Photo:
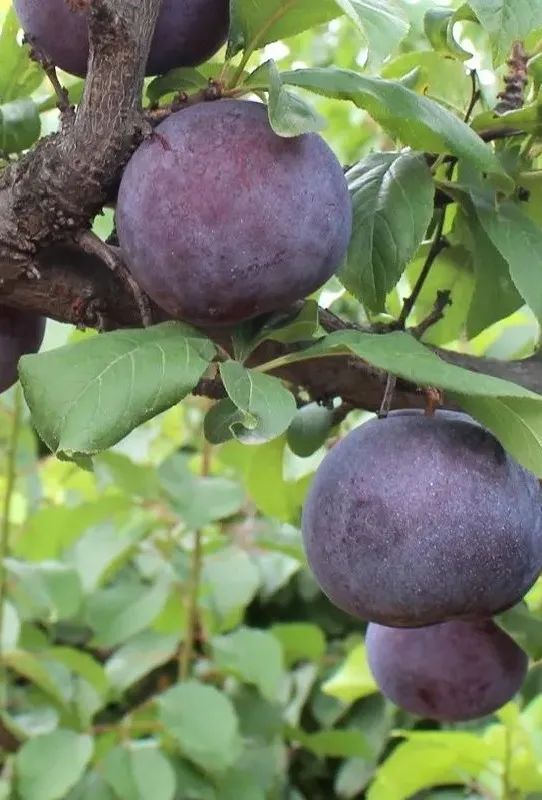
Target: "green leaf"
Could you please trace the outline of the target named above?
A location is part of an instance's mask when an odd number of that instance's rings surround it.
[[[477,196],[475,200],[476,213],[482,227],[492,244],[508,265],[511,277],[518,291],[540,321],[542,316],[542,229],[522,211],[520,207],[510,202],[504,202],[496,207]]]
[[[147,525],[142,522],[135,520],[124,525],[114,524],[107,522],[91,527],[81,536],[77,540],[71,549],[65,556],[65,560],[69,562],[78,573],[85,594],[89,594],[95,591],[104,580],[109,571],[128,557],[138,543],[148,532]]]
[[[334,414],[332,410],[316,403],[311,403],[298,410],[287,431],[287,439],[288,445],[294,454],[303,458],[309,457],[324,445],[333,426]]]
[[[316,68],[283,72],[281,76],[283,82],[313,91],[324,96],[351,101],[368,112],[388,133],[417,150],[425,150],[436,153],[449,153],[472,163],[477,169],[500,177],[503,185],[510,189],[512,185],[501,164],[490,148],[472,129],[456,116],[431,99],[419,95],[397,82],[358,74],[352,71],[335,68]]]
[[[30,58],[30,51],[28,47],[19,45],[17,38],[20,25],[14,9],[10,8],[5,18],[0,37],[0,104],[27,97],[44,81],[44,74],[38,63]]]
[[[206,369],[215,352],[214,345],[204,336],[188,326],[180,323],[165,323],[150,328],[139,330],[121,330],[86,339],[74,344],[40,354],[22,357],[19,368],[26,399],[31,410],[34,423],[41,437],[53,452],[70,456],[96,453],[116,443],[137,426],[180,401],[192,390]]]
[[[68,730],[59,730],[37,737],[25,743],[16,755],[16,768],[18,792],[22,800],[64,800],[66,794],[79,780],[92,756],[93,742],[90,736],[77,734]]]
[[[45,561],[39,564],[27,563],[11,558],[6,560],[6,567],[9,574],[15,576],[17,580],[14,592],[19,602],[28,607],[28,613],[33,616],[41,615],[54,622],[72,617],[78,612],[82,601],[82,589],[78,574],[73,567],[56,561]]]
[[[267,74],[269,83],[268,116],[272,129],[281,137],[293,137],[312,132],[319,132],[326,127],[327,121],[303,98],[287,89],[282,82],[279,72],[274,61],[270,60],[261,66],[258,70],[265,70]]]
[[[271,700],[276,697],[283,671],[283,658],[282,649],[278,641],[271,633],[243,627],[233,633],[223,636],[214,638],[211,643],[214,659],[219,669],[232,673],[241,680],[246,683],[255,685],[264,697]]]
[[[345,703],[350,704],[356,700],[379,691],[368,664],[365,646],[360,644],[350,651],[346,659],[334,675],[323,684],[322,691],[326,694],[336,698]]]
[[[150,796],[156,800],[174,800],[176,784],[175,774],[169,761],[163,753],[152,743],[137,743],[133,742],[127,747],[118,746],[107,753],[103,765],[104,778],[113,789],[118,797],[133,800],[147,800]]]
[[[66,800],[118,800],[102,777],[102,776],[94,772],[87,772],[72,790],[66,798]]]
[[[255,0],[231,0],[230,11],[230,28],[227,55],[228,60],[242,49],[250,52],[276,40],[289,37],[332,19],[340,14],[340,9],[334,0],[320,0],[316,3],[312,0]]]
[[[496,617],[496,621],[518,644],[533,660],[538,661],[542,658],[542,619],[538,616],[530,611],[527,605],[523,601],[513,608]]]
[[[230,426],[235,437],[246,443],[257,444],[280,436],[288,427],[296,412],[297,406],[294,398],[278,378],[268,376],[246,368],[237,361],[228,361],[220,364],[220,372],[224,386],[231,400],[243,415],[241,422],[235,422]]]
[[[96,646],[103,648],[113,647],[125,641],[151,624],[163,608],[168,597],[170,585],[170,577],[164,573],[156,583],[146,586],[141,582],[117,583],[109,588],[98,591],[89,597],[86,607],[85,616],[87,622],[94,632],[94,642]]]
[[[384,311],[386,296],[395,285],[422,242],[432,217],[435,191],[431,173],[423,154],[407,152],[371,154],[349,171],[347,177],[353,202],[354,218],[353,231],[346,263],[340,274],[341,283],[369,309],[376,312]]]
[[[295,729],[290,732],[290,738],[298,742],[306,749],[312,752],[319,757],[342,758],[348,757],[363,756],[370,754],[370,750],[364,736],[361,732],[353,730],[323,730],[309,735],[299,729]]]
[[[96,691],[100,696],[105,696],[108,691],[108,678],[101,664],[93,658],[90,654],[80,650],[64,646],[54,646],[43,651],[43,657],[64,665],[72,672],[85,679]]]
[[[182,454],[175,454],[160,466],[159,473],[160,481],[174,509],[189,527],[200,528],[211,522],[227,518],[239,512],[245,500],[245,495],[241,485],[236,481],[222,477],[199,477],[189,469],[187,457]]]
[[[202,606],[208,608],[217,619],[221,629],[233,619],[231,627],[236,624],[238,617],[254,597],[260,585],[260,576],[257,568],[246,552],[236,548],[228,547],[208,555],[203,565],[203,579]]]
[[[119,692],[122,692],[158,667],[170,660],[174,656],[179,644],[179,635],[165,635],[149,630],[144,630],[121,646],[106,662],[105,671],[111,686]]]
[[[271,629],[271,633],[281,642],[287,664],[291,665],[301,660],[307,660],[317,662],[323,657],[326,649],[326,642],[322,630],[316,625],[308,623],[283,623],[274,625]]]
[[[542,8],[537,1],[527,0],[468,0],[470,6],[489,35],[492,43],[494,59],[498,65],[507,58],[514,42],[524,40],[530,32],[542,26]]]
[[[31,147],[40,136],[41,126],[38,108],[31,99],[20,99],[0,104],[0,150],[5,153],[19,153]]]
[[[369,64],[374,65],[383,61],[390,53],[394,51],[408,32],[410,27],[402,8],[392,0],[336,0],[337,4],[352,21],[360,28],[366,39],[369,50]]]
[[[337,773],[335,784],[335,792],[339,797],[348,799],[360,796],[371,778],[376,769],[375,763],[370,759],[357,757],[349,759],[343,762]],[[464,800],[464,794],[460,796]]]
[[[512,282],[508,264],[492,243],[481,225],[474,208],[469,205],[464,210],[460,208],[457,213],[454,231],[460,235],[472,255],[472,264],[475,275],[475,286],[473,295],[469,305],[466,325],[469,338],[474,337],[496,322],[508,316],[523,305],[523,300]]]
[[[513,455],[526,467],[537,475],[542,477],[542,408],[538,400],[501,397],[497,398],[469,397],[465,395],[457,395],[456,399],[463,409],[492,431],[507,451]],[[454,400],[453,393],[450,399]]]
[[[424,18],[424,31],[434,50],[462,61],[468,60],[473,54],[468,52],[462,48],[455,38],[454,31],[456,22],[464,18],[464,14],[447,8],[431,8],[426,11]]]
[[[28,651],[18,650],[14,650],[3,653],[2,658],[3,663],[38,687],[61,706],[65,706],[65,699],[63,694],[59,687],[55,682],[38,656]]]
[[[3,615],[1,630],[0,649],[0,653],[9,650],[14,650],[17,646],[19,639],[21,624],[17,611],[14,605],[8,601],[5,601],[3,607],[0,611]]]
[[[225,778],[220,784],[217,795],[217,800],[267,800],[263,790],[258,784],[256,776],[252,775],[240,770],[233,770],[227,773]]]
[[[243,323],[234,330],[232,337],[236,361],[244,362],[253,351],[264,341],[271,340],[287,344],[313,339],[319,328],[319,307],[317,301],[308,299],[304,301],[300,309],[296,310],[292,313],[277,312],[268,316],[262,324],[260,318]]]
[[[166,729],[176,741],[187,758],[207,772],[221,772],[237,761],[241,749],[238,722],[233,706],[227,696],[213,687],[193,681],[176,685],[158,698],[159,716]]]
[[[184,67],[171,70],[164,75],[154,78],[149,84],[146,89],[147,97],[151,105],[158,104],[162,97],[169,94],[176,94],[184,92],[188,93],[206,88],[209,84],[208,79],[201,71],[192,67]]]

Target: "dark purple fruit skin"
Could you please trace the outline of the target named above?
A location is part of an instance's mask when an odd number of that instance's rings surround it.
[[[234,323],[284,307],[316,290],[330,278],[345,257],[351,231],[352,207],[341,165],[322,138],[312,133],[294,138],[280,138],[270,128],[265,105],[246,101],[222,100],[200,104],[172,115],[156,129],[156,135],[142,144],[129,162],[121,182],[117,208],[117,231],[126,262],[135,278],[156,303],[174,317],[201,325]]]
[[[0,393],[4,392],[18,381],[17,367],[20,357],[26,354],[34,353],[38,351],[43,340],[45,329],[45,319],[26,312],[0,307]]]
[[[384,420],[373,420],[357,428],[330,451],[316,473],[303,513],[303,534],[308,561],[322,589],[337,606],[355,616],[385,625],[415,627],[457,619],[484,619],[516,604],[533,584],[542,568],[542,523],[541,492],[537,478],[514,461],[491,434],[464,415],[441,412],[430,418],[419,412],[394,413]]]
[[[527,671],[528,659],[523,650],[491,620],[474,622],[454,621],[425,628],[407,629],[390,628],[374,624],[369,624],[366,636],[368,662],[374,677],[382,692],[392,702],[413,714],[426,718],[449,722],[467,721],[493,713],[514,697],[521,687]]]
[[[163,0],[152,43],[146,73],[152,75],[165,72],[176,67],[197,65],[204,62],[220,48],[226,40],[229,24],[229,0]],[[89,49],[86,13],[70,9],[66,0],[15,0],[15,7],[24,30],[56,66],[72,74],[82,77],[86,75]]]

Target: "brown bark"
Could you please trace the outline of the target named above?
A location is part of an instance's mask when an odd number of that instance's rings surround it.
[[[114,189],[125,163],[147,129],[140,106],[144,66],[161,0],[85,0],[90,4],[91,30],[91,55],[84,97],[76,112],[63,111],[61,132],[40,141],[32,151],[0,173],[0,304],[33,311],[60,321],[109,329],[141,325],[141,314],[133,294],[120,277],[111,273],[97,255],[89,255],[76,244],[77,232],[87,229]],[[374,410],[380,406],[387,376],[355,358],[335,358],[298,364],[284,369],[280,373],[295,385],[306,388],[314,399],[339,397],[352,406]],[[445,359],[473,370],[513,380],[542,393],[542,360],[536,357],[519,362],[505,363],[440,352]],[[399,381],[394,396],[394,407],[422,406],[425,400],[415,386]],[[325,311],[321,313],[323,326],[329,330],[349,326]],[[286,352],[284,346],[268,343],[260,351],[261,358],[270,358]],[[209,382],[201,384],[197,391],[218,397],[221,389]],[[153,308],[154,322],[166,318],[162,311]],[[222,345],[227,341],[227,331],[220,334]]]

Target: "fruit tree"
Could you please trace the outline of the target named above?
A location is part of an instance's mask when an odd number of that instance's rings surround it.
[[[532,800],[542,796],[542,487],[542,0],[0,0],[0,800],[329,800],[335,798]]]

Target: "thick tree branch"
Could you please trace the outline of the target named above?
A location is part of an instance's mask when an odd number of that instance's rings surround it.
[[[0,288],[0,303],[40,313],[63,322],[94,327],[101,323],[108,329],[123,327],[139,327],[141,323],[139,309],[129,288],[96,257],[83,252],[72,246],[53,246],[41,252],[37,262],[42,275],[39,280],[20,277],[16,265],[0,261],[0,275],[4,278]],[[306,388],[313,398],[323,400],[337,395],[354,407],[378,411],[386,385],[386,374],[365,364],[359,359],[344,357],[299,363],[281,370],[279,374],[297,386]],[[447,361],[475,371],[511,380],[542,393],[542,358],[535,356],[521,361],[507,362],[478,358],[438,349],[438,354]],[[425,397],[414,386],[398,380],[392,407],[424,407]],[[257,353],[259,361],[268,360],[287,352],[287,347],[268,341]],[[321,321],[324,328],[331,331],[347,328],[348,324],[329,312],[322,310]],[[207,381],[197,388],[199,393],[218,398],[222,395],[220,385]],[[218,337],[214,331],[206,331],[225,346],[228,342],[228,331],[223,330]],[[167,315],[155,306],[152,313],[156,322],[167,319]]]
[[[120,275],[109,271],[98,253],[77,244],[117,185],[122,168],[151,124],[143,118],[140,103],[144,69],[161,0],[80,0],[88,5],[90,16],[91,52],[84,96],[75,114],[63,114],[61,132],[40,141],[30,153],[0,172],[0,304],[30,310],[64,322],[108,329],[141,325],[141,311],[129,287]],[[348,406],[379,410],[386,385],[386,375],[354,358],[334,358],[302,363],[282,369],[280,374],[297,387],[304,387],[315,400],[340,396]],[[457,354],[440,352],[445,359],[468,368],[507,378],[542,392],[542,360],[536,358],[510,363],[474,359]],[[425,398],[414,386],[399,380],[393,398],[393,407],[423,407]],[[256,354],[262,361],[287,353],[287,347],[268,342]],[[217,398],[224,392],[218,381],[206,380],[195,391]],[[345,323],[323,310],[321,323],[329,331],[348,327]],[[228,331],[212,335],[223,346],[228,344]],[[153,308],[153,319],[157,322],[166,317],[160,309]]]
[[[73,118],[65,120],[61,133],[42,139],[32,151],[0,173],[0,260],[18,263],[20,270],[27,269],[42,246],[67,239],[71,232],[86,228],[103,205],[123,166],[143,134],[143,122],[140,106],[145,64],[161,0],[88,0],[89,8],[91,49],[89,71],[81,104]]]

